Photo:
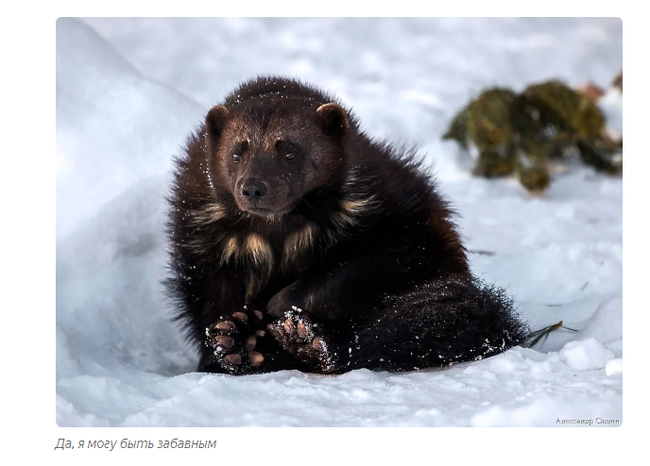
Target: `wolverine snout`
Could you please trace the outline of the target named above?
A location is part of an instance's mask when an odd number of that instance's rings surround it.
[[[262,181],[256,181],[248,180],[243,183],[241,189],[241,196],[245,199],[254,204],[267,194],[268,190],[268,185]]]

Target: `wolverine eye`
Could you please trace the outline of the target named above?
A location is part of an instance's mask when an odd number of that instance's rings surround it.
[[[232,155],[233,162],[238,163],[240,162],[241,158],[241,156],[240,155],[235,153],[235,154]]]
[[[285,154],[285,159],[289,161],[293,161],[295,158],[295,154],[291,152],[289,152]]]

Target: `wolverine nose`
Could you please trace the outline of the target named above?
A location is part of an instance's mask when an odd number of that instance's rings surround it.
[[[241,194],[249,201],[256,201],[262,197],[267,194],[268,190],[266,183],[259,181],[246,181],[242,186]]]

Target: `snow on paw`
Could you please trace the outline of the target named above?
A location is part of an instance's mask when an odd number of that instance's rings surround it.
[[[257,330],[255,324],[259,325],[264,317],[258,310],[250,313],[245,309],[241,311],[237,311],[206,328],[206,344],[213,349],[215,362],[225,369],[232,373],[243,373],[262,364],[265,356],[255,350],[257,343],[257,337],[263,335],[263,331]]]
[[[305,362],[315,364],[318,370],[322,372],[332,372],[335,367],[335,362],[318,323],[314,323],[309,313],[293,306],[291,310],[285,312],[283,317],[267,326],[269,333],[282,345],[285,350]]]

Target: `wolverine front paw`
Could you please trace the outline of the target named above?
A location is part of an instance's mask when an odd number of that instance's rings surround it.
[[[285,312],[282,318],[268,325],[267,330],[282,346],[288,352],[305,362],[315,364],[318,370],[322,372],[333,372],[335,365],[335,359],[322,333],[322,329],[318,323],[314,323],[310,314],[293,305],[291,310]]]
[[[260,327],[264,315],[259,311],[250,312],[245,309],[241,311],[237,311],[206,328],[206,344],[213,349],[214,361],[223,368],[233,373],[240,373],[259,366],[264,362],[264,355],[255,350],[258,338],[264,335],[264,330],[254,330]]]

